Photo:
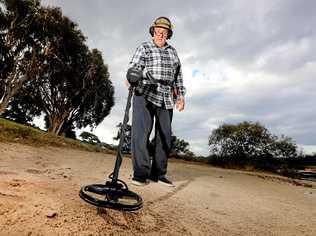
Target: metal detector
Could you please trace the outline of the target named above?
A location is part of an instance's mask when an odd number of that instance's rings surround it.
[[[127,78],[130,84],[129,90],[123,123],[121,130],[120,140],[119,143],[114,170],[109,176],[110,180],[105,182],[105,184],[97,184],[87,185],[82,187],[79,193],[80,198],[88,203],[98,207],[110,208],[119,210],[130,211],[134,211],[142,208],[143,202],[142,198],[137,194],[129,190],[127,184],[123,181],[118,178],[119,174],[119,170],[122,162],[122,148],[124,141],[126,127],[129,119],[129,112],[131,105],[131,99],[133,95],[133,91],[134,89],[142,78],[142,72],[134,68],[130,68],[127,73]]]

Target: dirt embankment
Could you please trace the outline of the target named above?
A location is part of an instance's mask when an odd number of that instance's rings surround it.
[[[153,182],[146,187],[140,188],[130,186],[131,164],[130,159],[124,159],[119,176],[128,183],[130,188],[141,195],[144,200],[144,207],[136,212],[128,213],[112,210],[100,210],[82,201],[78,196],[78,191],[82,185],[94,183],[102,183],[113,169],[115,157],[110,155],[62,148],[43,147],[37,148],[19,144],[0,143],[0,235],[288,235],[316,235],[316,186],[299,181],[294,182],[286,178],[270,175],[229,170],[181,162],[169,161],[169,175],[175,182],[177,188],[169,188]]]

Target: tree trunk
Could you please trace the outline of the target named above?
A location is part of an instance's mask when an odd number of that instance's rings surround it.
[[[27,80],[27,76],[25,75],[21,78],[17,80],[16,79],[16,75],[15,75],[11,77],[10,78],[8,84],[5,84],[5,88],[1,98],[0,101],[0,115],[5,111],[11,100],[17,93],[21,88],[24,82],[25,81]],[[15,82],[11,82],[15,80],[16,80]]]
[[[11,96],[7,96],[5,94],[1,100],[0,105],[0,115],[5,112],[6,109],[10,101]]]
[[[47,132],[52,134],[59,135],[61,129],[64,123],[68,116],[68,113],[65,113],[59,116],[49,116],[49,127]]]

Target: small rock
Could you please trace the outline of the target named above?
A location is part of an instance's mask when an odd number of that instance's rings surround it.
[[[50,211],[46,213],[46,216],[49,218],[55,218],[53,217],[57,216],[57,212],[55,211]]]
[[[19,183],[10,183],[10,186],[15,187],[20,187],[22,185]]]
[[[312,194],[314,193],[312,191],[308,191],[303,194],[307,195]]]

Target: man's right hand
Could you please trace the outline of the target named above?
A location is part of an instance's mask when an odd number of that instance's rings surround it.
[[[128,82],[129,86],[127,87],[131,86],[136,87],[138,84],[142,79],[142,73],[144,73],[140,70],[136,68],[132,67],[127,70],[126,78]]]

